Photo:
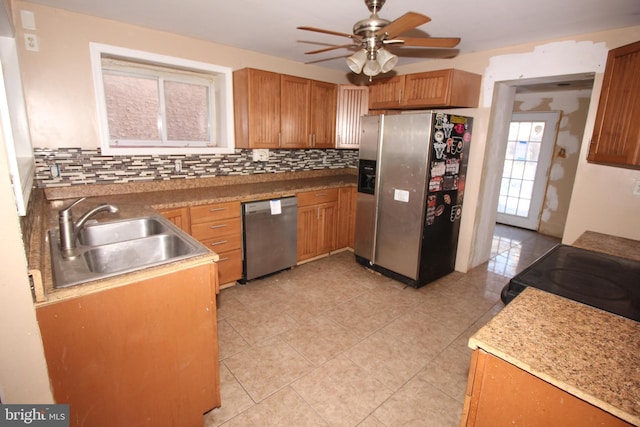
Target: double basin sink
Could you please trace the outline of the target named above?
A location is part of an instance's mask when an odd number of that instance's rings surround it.
[[[189,236],[164,217],[157,215],[85,225],[78,234],[76,245],[71,254],[63,253],[60,248],[60,233],[57,228],[49,231],[54,288],[62,288],[81,284],[86,282],[110,277],[172,262],[208,253],[208,249]]]

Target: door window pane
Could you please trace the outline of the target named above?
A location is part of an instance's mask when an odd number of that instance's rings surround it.
[[[523,179],[528,180],[535,180],[535,178],[537,167],[537,163],[535,162],[526,162],[524,170]]]
[[[524,175],[525,163],[524,161],[514,161],[513,166],[511,174],[511,178],[522,179],[523,175]]]
[[[534,181],[523,180],[522,183],[519,197],[523,199],[531,200],[533,192]]]
[[[532,124],[530,137],[528,138],[530,142],[531,141],[541,142],[544,132],[545,126],[545,122],[533,122]]]
[[[533,162],[537,162],[539,158],[541,143],[537,142],[529,142],[528,144],[527,155],[526,160],[529,161]]]

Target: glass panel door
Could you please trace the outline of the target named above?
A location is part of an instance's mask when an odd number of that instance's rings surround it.
[[[529,229],[537,230],[546,188],[548,172],[555,142],[560,112],[531,112],[529,113],[514,113],[510,124],[499,198],[497,222]]]

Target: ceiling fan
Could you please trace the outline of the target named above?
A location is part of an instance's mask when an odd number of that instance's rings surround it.
[[[344,33],[335,31],[303,26],[297,27],[298,29],[352,38],[352,43],[332,46],[327,48],[306,52],[306,54],[316,54],[336,49],[360,46],[360,50],[347,59],[347,64],[352,71],[358,74],[362,72],[370,77],[390,71],[396,64],[399,59],[383,47],[387,45],[400,45],[405,46],[435,48],[453,48],[460,42],[460,38],[445,38],[427,37],[423,38],[401,37],[402,34],[430,21],[430,17],[414,12],[408,12],[392,22],[378,17],[378,13],[387,0],[363,0],[371,13],[369,18],[356,22],[353,28],[353,34]]]

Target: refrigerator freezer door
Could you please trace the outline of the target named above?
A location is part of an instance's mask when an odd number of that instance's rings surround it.
[[[354,251],[356,255],[368,261],[372,261],[375,240],[376,196],[378,183],[377,174],[378,147],[380,136],[379,128],[381,116],[363,116],[361,122],[361,140],[359,150],[359,165],[358,188],[356,207],[356,222]]]
[[[418,279],[421,256],[421,247],[425,210],[429,151],[433,114],[428,113],[387,116],[384,117],[377,176],[379,183],[377,224],[376,229],[375,252],[373,262],[377,265],[412,279]]]

